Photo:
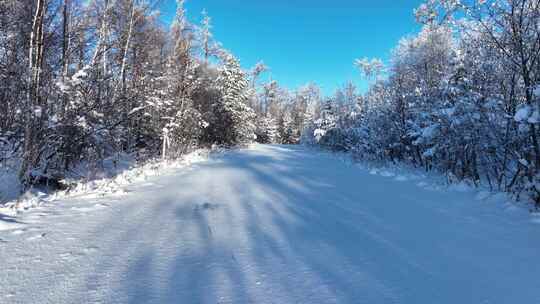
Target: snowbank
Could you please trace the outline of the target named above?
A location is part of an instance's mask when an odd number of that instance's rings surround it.
[[[20,193],[20,186],[19,181],[17,175],[17,171],[18,165],[10,162],[5,161],[0,163],[0,205],[5,202],[18,198],[17,197]]]
[[[477,201],[481,201],[497,205],[503,209],[509,211],[514,211],[517,209],[529,211],[539,224],[540,222],[540,214],[539,210],[531,209],[531,204],[527,201],[518,201],[509,193],[490,190],[488,186],[483,184],[477,185],[467,181],[454,181],[447,177],[435,171],[427,172],[421,168],[414,167],[406,164],[394,164],[383,162],[370,162],[363,160],[359,162],[354,159],[350,153],[346,152],[333,152],[313,146],[308,146],[309,148],[324,154],[330,154],[341,161],[365,171],[372,175],[380,176],[401,182],[409,182],[420,188],[432,191],[449,192],[472,193]]]
[[[151,160],[143,164],[138,164],[135,158],[125,155],[121,157],[107,159],[104,163],[100,171],[94,172],[84,166],[77,168],[71,176],[66,179],[66,184],[74,185],[67,190],[59,191],[51,193],[47,193],[41,190],[30,190],[18,198],[15,198],[20,189],[18,181],[13,170],[7,172],[3,178],[0,175],[0,181],[5,181],[0,189],[0,193],[9,193],[11,200],[0,206],[0,216],[14,216],[23,211],[40,206],[47,203],[71,196],[87,194],[103,195],[110,194],[120,194],[124,193],[123,186],[128,185],[135,182],[144,180],[151,176],[159,175],[169,170],[173,170],[189,166],[194,163],[198,163],[207,159],[210,153],[214,153],[220,150],[214,149],[210,150],[206,149],[200,149],[188,154],[187,154],[176,160],[165,160],[157,159]],[[11,189],[6,191],[2,188]],[[76,176],[80,176],[77,180]]]

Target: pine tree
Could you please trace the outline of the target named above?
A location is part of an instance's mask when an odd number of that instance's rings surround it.
[[[249,84],[245,74],[241,68],[238,60],[231,54],[225,53],[222,57],[223,63],[219,70],[219,76],[217,80],[219,84],[219,88],[222,95],[220,102],[216,105],[219,118],[220,118],[219,124],[223,127],[223,135],[222,142],[227,144],[246,143],[255,139],[255,127],[254,123],[255,115],[254,111],[247,105]]]

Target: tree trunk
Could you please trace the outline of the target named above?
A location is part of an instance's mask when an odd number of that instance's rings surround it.
[[[27,91],[26,110],[26,124],[25,128],[22,164],[20,169],[19,176],[25,188],[31,185],[31,172],[38,160],[39,156],[39,146],[37,133],[38,129],[39,118],[37,114],[43,110],[37,108],[40,104],[41,97],[40,94],[40,81],[43,53],[43,22],[45,11],[45,0],[37,0],[35,13],[30,38],[29,57],[28,55],[29,65],[29,75]]]
[[[127,57],[132,36],[133,29],[134,25],[135,9],[136,6],[134,2],[136,0],[132,0],[131,3],[131,10],[128,34],[125,45],[122,59],[121,72],[121,89],[122,95],[124,95],[126,86],[125,84],[126,80]]]

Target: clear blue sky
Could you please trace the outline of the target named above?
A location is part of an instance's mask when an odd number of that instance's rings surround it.
[[[423,0],[335,0],[331,1],[313,0],[188,0],[186,6],[191,22],[199,21],[201,10],[206,9],[212,19],[214,37],[240,58],[243,68],[249,68],[262,59],[271,69],[271,77],[283,85],[292,89],[311,81],[321,85],[324,93],[329,94],[348,80],[352,80],[362,87],[366,86],[359,73],[353,66],[353,59],[361,57],[377,57],[387,60],[391,50],[402,36],[418,32],[419,28],[414,19],[413,11]],[[164,22],[170,22],[175,12],[176,5],[174,0],[163,0],[160,9]]]

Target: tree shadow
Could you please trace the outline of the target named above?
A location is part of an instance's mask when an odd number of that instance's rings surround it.
[[[22,222],[15,217],[14,217],[0,213],[0,221],[7,222],[5,223],[20,224],[24,224],[26,223]]]
[[[441,214],[436,217],[426,211],[426,219],[419,223],[403,218],[405,207],[397,207],[397,212],[388,212],[388,207],[378,203],[381,195],[396,196],[388,191],[388,184],[383,182],[373,183],[368,187],[359,186],[361,177],[356,169],[343,165],[336,170],[325,169],[320,155],[296,147],[268,146],[263,153],[248,150],[227,154],[220,159],[203,164],[181,178],[173,176],[163,182],[167,191],[142,193],[126,206],[148,203],[148,208],[134,207],[104,219],[103,225],[88,238],[108,238],[109,248],[104,248],[91,276],[86,278],[86,288],[113,290],[112,294],[102,295],[104,302],[141,303],[373,303],[420,302],[443,298],[442,303],[451,303],[452,295],[459,289],[471,293],[471,299],[480,297],[486,284],[475,282],[485,272],[463,279],[462,269],[448,269],[429,261],[429,254],[442,255],[443,261],[456,262],[445,252],[447,248],[444,238],[453,236],[452,227],[439,227],[436,222],[448,215]],[[415,244],[414,234],[424,229],[426,224],[431,224],[434,232]],[[423,213],[422,204],[404,195],[400,204],[416,204],[415,209]],[[122,231],[112,231],[107,227],[122,226]],[[411,187],[396,182],[392,187]],[[341,166],[333,161],[330,166]]]

